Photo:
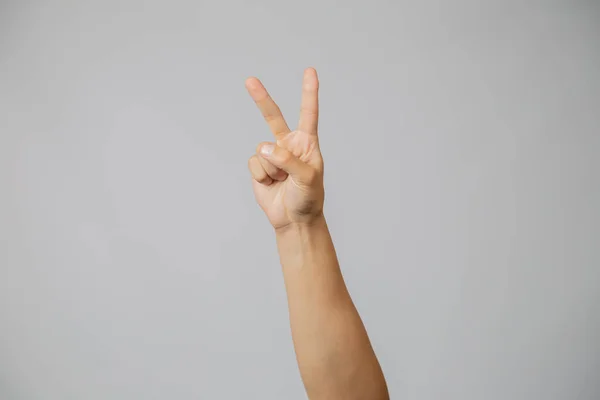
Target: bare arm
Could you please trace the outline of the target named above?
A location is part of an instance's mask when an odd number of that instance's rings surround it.
[[[246,84],[250,94],[257,104],[275,136],[275,143],[263,143],[258,146],[257,153],[249,161],[256,199],[274,227],[286,287],[293,340],[300,372],[310,400],[364,399],[375,400],[389,399],[386,383],[363,324],[347,290],[339,266],[334,247],[323,212],[324,195],[323,182],[323,162],[318,143],[317,127],[318,111],[318,78],[314,69],[309,68],[304,73],[300,122],[297,130],[291,131],[277,106],[256,78],[249,79]]]
[[[385,381],[380,367],[372,348],[366,331],[347,290],[339,268],[333,244],[323,216],[309,225],[292,225],[277,233],[277,240],[287,292],[293,339],[302,378],[310,399],[360,399],[381,400],[389,398]]]

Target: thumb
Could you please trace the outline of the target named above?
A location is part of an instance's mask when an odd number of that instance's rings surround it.
[[[311,184],[315,173],[312,167],[302,161],[289,151],[288,150],[273,143],[263,143],[259,145],[259,154],[270,162],[276,167],[286,172],[298,183]]]

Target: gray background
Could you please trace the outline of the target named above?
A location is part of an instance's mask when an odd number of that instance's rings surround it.
[[[600,90],[600,6],[594,1],[534,2],[523,1],[461,2],[311,0],[295,1],[1,1],[0,9],[0,396],[3,400],[292,399],[305,399],[293,354],[283,285],[272,231],[253,198],[246,163],[256,144],[271,136],[243,85],[247,75],[261,76],[293,126],[296,122],[303,67],[316,66],[322,81],[321,141],[326,163],[326,212],[349,288],[366,323],[395,399],[597,399],[600,395],[600,190],[598,177]]]

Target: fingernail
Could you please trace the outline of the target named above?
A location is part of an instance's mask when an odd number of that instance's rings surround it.
[[[270,156],[272,153],[274,149],[274,145],[272,144],[266,144],[261,147],[261,154],[265,156]]]

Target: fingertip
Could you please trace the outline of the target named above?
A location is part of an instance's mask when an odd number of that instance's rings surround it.
[[[269,143],[264,145],[260,148],[260,154],[266,157],[270,157],[272,154],[274,150],[275,146],[272,144]]]
[[[268,156],[272,153],[274,148],[274,144],[270,142],[263,142],[258,145],[255,152],[263,156]]]
[[[307,67],[304,72],[305,72],[305,74],[315,75],[316,77],[317,73],[316,68],[312,67]]]
[[[314,88],[318,87],[319,82],[318,81],[318,77],[316,69],[313,67],[309,67],[305,69],[304,74],[303,81],[304,79],[304,85],[308,88]]]
[[[248,77],[245,81],[245,84],[246,88],[251,89],[255,89],[260,88],[261,84],[259,79],[257,77],[251,76],[252,77]]]

